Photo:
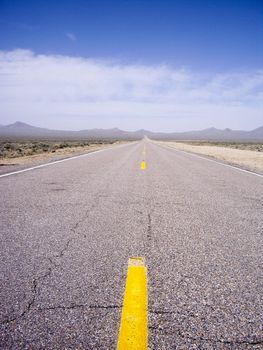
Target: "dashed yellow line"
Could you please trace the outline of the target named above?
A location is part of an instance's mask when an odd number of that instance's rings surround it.
[[[117,350],[147,350],[148,346],[148,302],[147,279],[147,269],[145,265],[143,257],[135,257],[129,259],[128,265],[128,269],[122,314],[118,341]]]
[[[146,169],[146,163],[147,162],[143,161],[141,163],[141,168],[142,170]]]

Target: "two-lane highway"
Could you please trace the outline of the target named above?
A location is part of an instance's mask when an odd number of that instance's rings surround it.
[[[0,347],[4,349],[116,349],[126,277],[127,261],[130,256],[144,256],[148,267],[149,309],[149,349],[262,349],[263,343],[262,326],[262,266],[263,198],[263,178],[158,145],[149,140],[143,140],[52,165],[0,178],[1,200],[1,332]]]

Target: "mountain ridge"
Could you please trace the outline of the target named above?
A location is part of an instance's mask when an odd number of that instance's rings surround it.
[[[85,129],[76,131],[56,130],[34,126],[17,120],[15,123],[6,125],[0,125],[0,138],[50,138],[89,139],[120,139],[135,140],[143,138],[145,136],[155,139],[195,140],[244,140],[259,140],[263,141],[263,125],[250,131],[238,130],[233,130],[229,128],[219,129],[212,127],[201,130],[194,130],[182,132],[154,132],[143,129],[132,131],[125,131],[118,128],[100,129],[101,128]]]

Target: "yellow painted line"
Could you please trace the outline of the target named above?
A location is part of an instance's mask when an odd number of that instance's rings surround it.
[[[147,162],[143,161],[141,163],[141,168],[142,170],[146,169],[146,163]]]
[[[148,302],[147,279],[147,269],[145,265],[143,257],[132,257],[134,258],[129,258],[128,269],[122,314],[118,341],[117,350],[147,350],[148,346]]]

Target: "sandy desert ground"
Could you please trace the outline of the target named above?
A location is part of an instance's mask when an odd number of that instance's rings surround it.
[[[246,144],[242,143],[230,144],[222,143],[198,142],[176,142],[168,141],[166,142],[158,142],[164,145],[169,146],[181,150],[211,157],[228,163],[254,172],[263,173],[263,144]]]

